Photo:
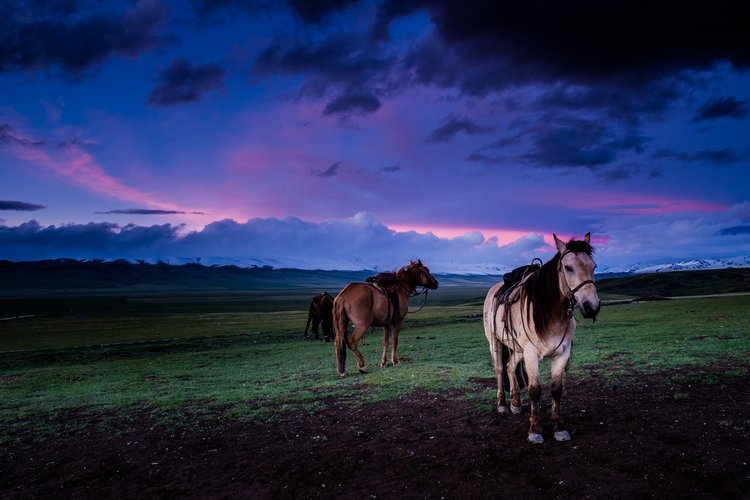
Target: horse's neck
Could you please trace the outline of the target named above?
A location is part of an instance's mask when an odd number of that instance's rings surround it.
[[[399,284],[398,291],[399,295],[404,295],[408,297],[415,289],[415,287],[412,283],[408,272],[402,275],[397,273],[397,281]]]

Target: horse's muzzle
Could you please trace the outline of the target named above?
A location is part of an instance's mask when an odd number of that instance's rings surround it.
[[[589,301],[586,301],[580,304],[580,308],[582,315],[586,318],[592,318],[596,319],[596,317],[600,310],[600,302],[593,303]]]

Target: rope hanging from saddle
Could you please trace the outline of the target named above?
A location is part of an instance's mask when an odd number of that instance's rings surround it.
[[[508,345],[511,340],[515,344],[520,347],[520,345],[517,340],[517,333],[512,326],[512,320],[511,305],[522,299],[522,286],[529,277],[537,273],[541,269],[542,263],[541,259],[535,257],[530,264],[516,268],[510,272],[503,275],[503,285],[498,290],[495,295],[495,302],[494,306],[493,319],[497,318],[497,313],[501,304],[504,306],[503,319],[503,332],[501,340]],[[497,333],[497,324],[495,320],[494,327],[496,336]],[[523,323],[523,314],[520,315]]]

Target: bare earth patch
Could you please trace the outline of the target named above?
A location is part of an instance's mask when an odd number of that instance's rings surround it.
[[[747,498],[750,490],[750,406],[749,375],[724,379],[722,369],[711,369],[709,383],[673,382],[694,379],[687,371],[631,380],[625,385],[591,381],[586,384],[570,375],[562,405],[573,440],[559,444],[552,437],[548,393],[544,392],[545,444],[535,446],[526,442],[528,406],[522,415],[499,416],[490,408],[493,401],[485,401],[481,408],[457,394],[418,394],[385,403],[352,407],[342,400],[327,400],[326,411],[309,414],[300,412],[284,413],[269,423],[247,423],[223,419],[186,421],[178,426],[164,426],[146,414],[114,417],[102,422],[74,415],[65,417],[80,429],[41,439],[29,431],[3,431],[12,443],[0,449],[0,497],[7,498],[390,498],[495,498],[507,496],[526,498]],[[475,380],[472,390],[493,388],[493,379]]]

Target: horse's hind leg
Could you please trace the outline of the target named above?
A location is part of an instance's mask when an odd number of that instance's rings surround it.
[[[566,441],[570,440],[570,435],[565,426],[562,419],[560,409],[560,405],[563,388],[563,384],[566,367],[569,359],[569,355],[564,355],[554,359],[552,363],[551,385],[552,407],[552,418],[554,425],[554,436],[557,441]]]
[[[391,326],[383,326],[384,336],[382,346],[383,349],[380,364],[380,368],[385,367],[387,363],[386,359],[387,355],[387,349],[390,342],[390,332]]]
[[[497,338],[493,338],[491,346],[491,356],[497,382],[497,397],[496,408],[499,414],[507,414],[505,386],[504,388],[505,372],[504,351],[507,351],[507,347],[503,346],[501,342]]]
[[[358,345],[360,341],[365,334],[368,328],[369,327],[365,325],[363,326],[355,326],[354,331],[349,339],[349,347],[352,351],[356,359],[357,364],[358,368],[361,373],[367,373],[367,370],[364,359],[361,353],[358,348]]]

